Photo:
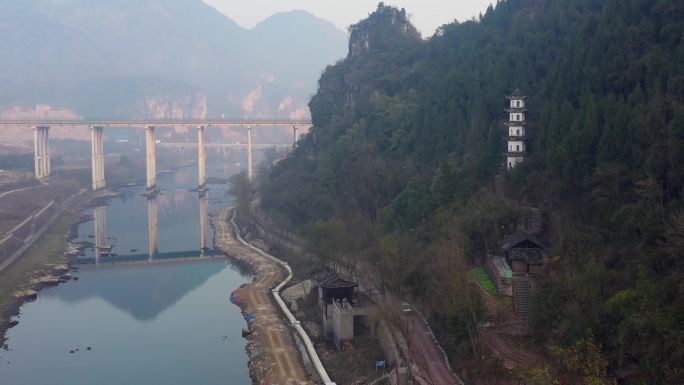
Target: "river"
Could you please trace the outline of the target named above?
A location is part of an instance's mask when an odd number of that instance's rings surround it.
[[[245,324],[238,308],[229,303],[229,293],[250,279],[211,248],[213,236],[206,214],[213,209],[230,205],[232,200],[225,193],[226,186],[209,186],[210,192],[204,197],[193,191],[197,178],[194,166],[158,176],[158,184],[163,192],[152,200],[142,195],[144,187],[125,189],[120,197],[111,199],[106,206],[85,210],[94,218],[79,225],[79,241],[89,245],[81,257],[84,264],[74,275],[79,279],[40,292],[37,300],[22,306],[19,324],[7,332],[7,349],[0,352],[0,385],[66,384],[71,385],[99,384],[104,385],[160,384],[171,385],[204,384],[250,384],[244,340],[240,333]]]

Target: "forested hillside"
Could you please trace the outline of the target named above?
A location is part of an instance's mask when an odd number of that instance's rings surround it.
[[[310,106],[315,129],[300,141],[292,155],[259,178],[262,208],[283,224],[295,227],[308,239],[321,264],[333,258],[359,259],[380,265],[387,288],[422,302],[455,364],[474,355],[467,331],[484,317],[477,291],[468,284],[470,267],[489,253],[497,253],[503,236],[514,231],[521,217],[495,193],[495,180],[507,199],[544,209],[543,238],[552,256],[545,265],[532,306],[534,348],[552,358],[551,373],[540,370],[547,383],[608,383],[613,378],[633,384],[681,383],[684,363],[684,2],[677,0],[507,0],[489,9],[477,20],[445,25],[428,41],[420,39],[403,11],[381,5],[369,18],[352,27],[349,57],[325,70]],[[507,95],[519,87],[528,97],[528,157],[522,166],[506,172],[503,163]]]

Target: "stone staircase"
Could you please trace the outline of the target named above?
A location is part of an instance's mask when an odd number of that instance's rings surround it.
[[[522,230],[529,234],[537,235],[541,232],[542,228],[542,211],[540,208],[528,207],[524,209],[527,212],[522,226]]]
[[[530,284],[527,277],[513,277],[512,281],[513,293],[513,301],[514,315],[522,317],[528,317],[530,308]]]
[[[482,341],[498,358],[502,360],[504,367],[509,369],[520,368],[532,368],[541,360],[536,354],[525,351],[515,345],[504,336],[502,336],[491,330],[482,332]]]
[[[368,385],[387,385],[391,384],[390,377],[390,373],[386,373],[367,384]]]

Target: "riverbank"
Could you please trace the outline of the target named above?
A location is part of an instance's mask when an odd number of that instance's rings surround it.
[[[214,243],[239,265],[248,266],[255,276],[253,282],[242,286],[235,291],[244,315],[250,314],[253,319],[249,324],[250,333],[246,348],[249,359],[250,376],[254,384],[314,384],[306,370],[299,351],[291,333],[270,295],[271,289],[285,278],[285,271],[264,257],[238,242],[229,221],[231,209],[221,209],[212,214],[211,221],[215,236]]]
[[[20,257],[3,271],[0,281],[0,346],[4,346],[6,331],[17,323],[11,319],[19,314],[21,306],[26,302],[35,299],[33,295],[17,295],[22,292],[26,294],[39,291],[45,287],[65,282],[71,278],[70,272],[74,269],[74,263],[66,252],[69,241],[75,237],[75,227],[83,220],[80,213],[82,208],[90,199],[89,194],[82,194],[77,200],[67,207],[47,229],[43,235]]]

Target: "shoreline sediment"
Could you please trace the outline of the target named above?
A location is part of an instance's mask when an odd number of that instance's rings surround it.
[[[300,353],[288,326],[270,295],[271,289],[284,279],[286,275],[282,268],[250,249],[237,242],[229,219],[231,209],[225,208],[212,213],[211,222],[214,229],[214,241],[215,247],[222,250],[234,262],[250,269],[254,276],[253,281],[236,289],[235,293],[240,300],[240,307],[244,316],[249,315],[255,318],[248,323],[251,334],[245,337],[248,342],[246,348],[249,360],[248,367],[253,384],[271,383],[278,384],[291,383],[301,385],[314,384],[302,361]]]
[[[42,268],[30,272],[30,277],[29,281],[15,288],[14,294],[23,291],[34,291],[38,293],[43,289],[48,287],[55,286],[53,283],[41,282],[38,279],[47,277],[59,279],[57,285],[64,283],[72,279],[71,273],[78,271],[79,267],[75,255],[69,253],[69,248],[73,240],[78,237],[78,226],[88,219],[79,214],[76,221],[69,224],[69,229],[66,235],[66,240],[61,250],[54,252],[61,254],[54,263],[42,265]],[[12,318],[19,316],[23,305],[27,303],[35,300],[35,298],[15,297],[12,300],[0,308],[0,348],[7,348],[7,331],[16,325]],[[87,200],[69,209],[81,213],[86,206],[92,202],[91,196]],[[38,244],[43,240],[41,239],[36,242]],[[27,252],[31,252],[30,248]]]

